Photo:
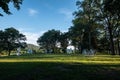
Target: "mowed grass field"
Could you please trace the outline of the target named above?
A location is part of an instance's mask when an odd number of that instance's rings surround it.
[[[101,55],[90,56],[87,56],[76,54],[69,55],[67,54],[38,54],[34,55],[30,55],[14,56],[8,56],[10,57],[4,56],[5,57],[1,56],[0,59],[0,80],[120,80],[120,56]]]

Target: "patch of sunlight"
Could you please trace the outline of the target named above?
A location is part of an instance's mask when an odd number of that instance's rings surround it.
[[[10,63],[17,62],[54,62],[67,63],[78,63],[91,64],[120,64],[120,61],[95,61],[81,60],[62,60],[60,59],[58,60],[46,59],[47,60],[43,59],[44,60],[38,59],[31,59],[33,60],[27,59],[22,59],[24,60],[20,59],[19,60],[13,59],[8,60],[6,59],[2,59],[4,60],[0,60],[0,62],[5,62],[3,63],[8,62],[12,62]]]

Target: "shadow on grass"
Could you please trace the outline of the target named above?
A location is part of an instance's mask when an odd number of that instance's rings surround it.
[[[58,63],[52,62],[54,63],[50,62],[21,62],[17,63],[18,62],[14,63],[0,63],[0,80],[107,80],[105,79],[112,80],[120,80],[120,76],[119,78],[120,72],[120,65],[109,65],[89,64],[73,63]]]

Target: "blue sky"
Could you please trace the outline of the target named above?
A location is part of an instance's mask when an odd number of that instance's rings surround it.
[[[10,11],[14,14],[12,15],[8,15],[4,14],[4,17],[0,17],[0,29],[4,29],[9,27],[13,27],[17,29],[22,33],[26,35],[27,39],[27,43],[36,44],[37,46],[36,40],[45,32],[49,30],[54,29],[58,30],[63,31],[63,32],[68,30],[68,29],[72,24],[73,15],[71,14],[77,9],[76,5],[76,1],[78,0],[24,0],[22,6],[21,4],[21,8],[18,12],[14,7],[13,9],[13,5],[10,4]]]

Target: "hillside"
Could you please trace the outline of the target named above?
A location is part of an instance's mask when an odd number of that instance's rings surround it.
[[[37,46],[33,44],[27,44],[27,48],[35,50],[39,50],[39,46]]]

